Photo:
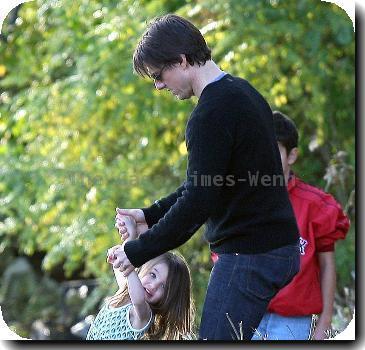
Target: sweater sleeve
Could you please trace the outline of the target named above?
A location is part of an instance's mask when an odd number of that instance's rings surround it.
[[[316,248],[317,252],[324,252],[333,251],[335,242],[340,239],[344,239],[349,229],[350,223],[348,218],[343,211],[339,203],[330,195],[326,193],[326,196],[321,207],[316,209],[317,214],[315,219],[311,222],[311,228],[314,233]]]
[[[154,204],[149,207],[141,208],[143,210],[148,227],[150,228],[159,221],[160,218],[163,217],[170,208],[177,200],[181,196],[183,191],[185,188],[185,183],[180,186],[177,190],[168,196],[164,198],[155,201]]]
[[[221,179],[226,175],[234,140],[228,131],[225,121],[229,112],[227,107],[223,112],[216,109],[212,112],[192,116],[187,125],[186,138],[188,153],[188,170],[184,188],[175,202],[158,222],[137,239],[126,243],[124,248],[128,258],[135,267],[139,267],[147,261],[169,250],[176,248],[186,242],[208,218],[219,198],[222,187]],[[211,185],[206,185],[202,178],[211,180]]]

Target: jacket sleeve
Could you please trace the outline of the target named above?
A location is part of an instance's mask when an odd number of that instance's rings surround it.
[[[317,214],[314,220],[312,220],[311,227],[314,233],[316,248],[317,252],[324,252],[333,251],[335,242],[340,239],[344,239],[350,227],[350,221],[343,211],[339,203],[330,195],[326,194],[321,206],[315,210]]]
[[[222,177],[226,175],[227,170],[233,145],[233,139],[228,131],[225,122],[225,115],[215,110],[212,114],[197,115],[189,120],[186,132],[186,138],[188,153],[188,164],[187,177],[181,194],[160,220],[136,240],[131,241],[126,243],[124,248],[127,256],[131,263],[136,267],[140,266],[147,261],[169,250],[176,248],[186,242],[202,225],[208,219],[220,196],[222,186],[214,184],[207,186],[200,182],[201,176],[209,176],[212,180],[216,176]],[[158,209],[161,215],[174,199],[172,196],[171,200],[164,201],[162,205],[166,204],[165,208]],[[156,203],[154,209],[157,213]]]

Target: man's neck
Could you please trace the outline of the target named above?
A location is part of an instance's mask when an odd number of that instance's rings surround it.
[[[203,66],[193,66],[192,77],[192,87],[194,95],[199,98],[204,88],[222,73],[222,70],[211,60],[206,62]]]

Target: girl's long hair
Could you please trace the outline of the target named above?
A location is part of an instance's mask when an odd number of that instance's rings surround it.
[[[154,259],[147,262],[138,269],[138,274],[139,278],[144,277],[157,263],[166,263],[168,267],[168,274],[164,296],[158,304],[150,304],[154,316],[154,321],[142,339],[159,340],[170,340],[189,339],[193,338],[194,326],[195,308],[192,293],[191,273],[185,260],[179,253],[173,252],[167,252]],[[126,278],[125,286],[118,290],[117,294],[107,299],[111,306],[118,307],[125,305],[130,302],[127,285],[127,280]]]

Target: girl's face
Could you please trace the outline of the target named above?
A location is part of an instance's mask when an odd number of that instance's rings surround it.
[[[146,275],[141,278],[141,283],[145,290],[145,297],[146,301],[150,304],[156,304],[161,301],[165,294],[165,288],[166,282],[168,275],[168,267],[165,262],[161,262],[156,264],[148,271]]]

